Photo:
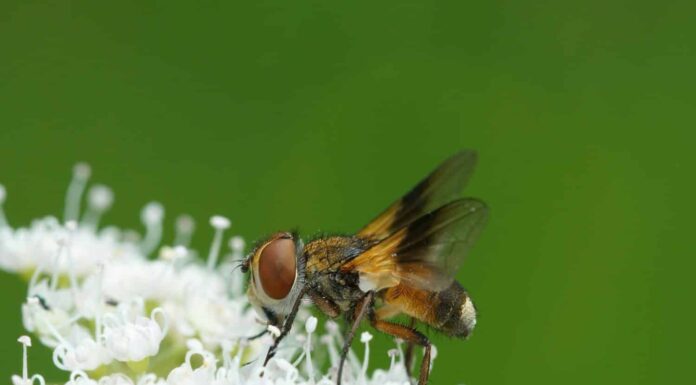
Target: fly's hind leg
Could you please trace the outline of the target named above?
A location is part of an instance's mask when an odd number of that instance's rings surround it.
[[[370,320],[373,327],[380,331],[398,338],[400,338],[410,344],[417,344],[424,347],[424,356],[421,363],[418,385],[426,385],[428,380],[431,356],[431,345],[427,337],[413,328],[398,324],[381,320],[375,316],[371,316]]]
[[[413,359],[414,341],[408,341],[405,353],[404,361],[406,371],[408,378],[411,378]],[[409,323],[408,328],[414,330],[416,322],[415,318],[411,317]]]

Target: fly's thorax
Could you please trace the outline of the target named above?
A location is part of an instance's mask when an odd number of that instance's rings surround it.
[[[361,291],[358,285],[359,277],[357,273],[347,273],[337,270],[333,271],[319,271],[307,272],[306,279],[307,285],[310,285],[312,291],[324,297],[329,299],[339,307],[343,311],[347,310],[357,301],[364,296],[365,293]]]
[[[365,239],[352,236],[347,237],[341,236],[329,236],[315,239],[307,243],[304,249],[306,262],[306,283],[311,286],[312,290],[327,298],[340,307],[342,311],[346,311],[353,303],[364,295],[358,286],[359,280],[358,272],[352,271],[343,271],[341,267],[347,262],[355,258],[367,249],[371,245]]]
[[[318,273],[336,271],[342,265],[358,256],[372,245],[367,239],[354,236],[328,236],[316,238],[307,243],[304,249],[305,257],[307,262],[306,267],[307,271],[316,272]]]

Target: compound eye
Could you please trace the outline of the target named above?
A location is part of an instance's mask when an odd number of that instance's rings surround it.
[[[264,292],[271,298],[278,300],[285,298],[289,293],[295,280],[296,272],[295,242],[291,239],[281,238],[272,241],[263,248],[259,260],[259,277]]]

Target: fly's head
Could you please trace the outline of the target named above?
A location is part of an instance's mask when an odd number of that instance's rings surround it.
[[[242,272],[249,272],[249,282],[247,292],[249,300],[261,317],[268,321],[268,323],[280,328],[285,318],[290,312],[302,289],[304,275],[303,270],[302,250],[303,246],[296,234],[285,232],[279,232],[271,236],[252,251],[242,264]]]

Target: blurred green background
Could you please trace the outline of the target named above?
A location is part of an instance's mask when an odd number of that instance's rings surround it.
[[[232,217],[233,231],[251,240],[275,230],[296,227],[306,234],[321,231],[350,232],[360,227],[444,159],[462,147],[479,149],[481,163],[466,194],[483,198],[493,208],[491,221],[458,277],[468,287],[481,313],[475,336],[464,342],[433,335],[438,351],[432,384],[509,384],[666,383],[691,378],[695,347],[692,275],[696,267],[694,248],[694,182],[696,30],[691,2],[605,1],[560,2],[334,1],[259,1],[233,5],[222,2],[137,1],[103,2],[3,0],[0,4],[0,178],[9,191],[6,213],[15,227],[43,214],[60,214],[72,164],[80,159],[92,163],[95,181],[112,185],[118,198],[106,221],[137,228],[141,205],[154,198],[164,203],[170,220],[181,211],[193,214],[202,225],[194,244],[205,251],[213,232],[204,224],[212,213]],[[25,284],[4,273],[0,277],[3,315],[0,319],[0,379],[21,371],[20,310]],[[51,367],[49,350],[35,346],[30,353],[31,371],[44,373],[52,381],[67,379]],[[382,336],[372,367],[389,365],[384,350],[393,345]]]

